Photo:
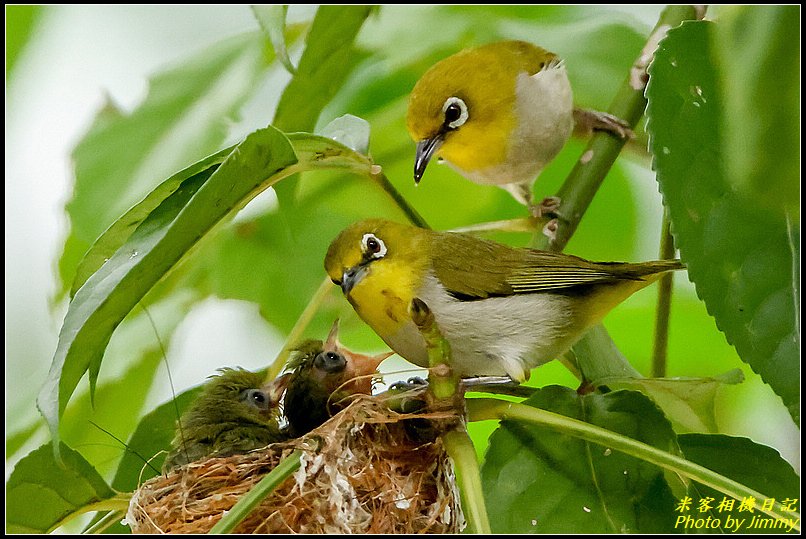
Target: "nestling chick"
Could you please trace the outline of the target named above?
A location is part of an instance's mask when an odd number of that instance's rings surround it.
[[[344,399],[355,394],[372,394],[372,378],[381,362],[392,354],[391,352],[373,356],[368,356],[352,352],[341,345],[338,340],[338,319],[334,324],[325,342],[314,340],[306,341],[299,346],[289,362],[288,385],[284,402],[284,412],[289,424],[288,431],[292,437],[299,437],[322,424],[344,405],[348,404]]]
[[[263,374],[240,369],[223,368],[206,382],[200,396],[182,416],[168,455],[162,468],[165,472],[182,465],[208,457],[221,457],[244,453],[286,439],[279,426],[279,401],[287,379],[279,378],[266,385]]]

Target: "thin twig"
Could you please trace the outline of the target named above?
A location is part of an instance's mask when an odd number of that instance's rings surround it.
[[[411,223],[421,228],[431,229],[430,227],[421,215],[415,210],[386,177],[379,165],[373,165],[371,171],[370,178],[380,186],[393,200],[396,204],[404,213]]]
[[[242,520],[248,516],[252,509],[270,494],[278,486],[296,471],[300,467],[303,454],[301,450],[297,449],[286,457],[243,496],[237,502],[213,527],[208,533],[214,534],[219,533],[230,533]]]
[[[666,377],[667,352],[673,281],[673,272],[668,272],[660,278],[658,285],[658,300],[655,323],[655,333],[652,358],[652,376],[659,378]],[[671,232],[671,223],[668,210],[664,210],[662,226],[659,257],[664,260],[673,258],[675,253],[674,242]]]
[[[614,163],[627,139],[601,131],[594,134],[585,150],[557,194],[561,201],[557,229],[554,238],[550,241],[539,229],[535,233],[532,245],[537,248],[561,252],[573,234],[601,184]],[[658,43],[665,35],[668,30],[686,20],[696,18],[697,14],[694,6],[667,6],[662,13],[645,46],[619,90],[608,111],[611,114],[627,122],[631,128],[635,128],[643,115],[647,103],[644,93],[647,80],[646,69],[653,56]]]

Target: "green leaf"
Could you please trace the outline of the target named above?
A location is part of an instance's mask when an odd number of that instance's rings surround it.
[[[777,509],[782,504],[794,501],[794,509],[799,511],[800,478],[789,463],[783,459],[775,449],[756,443],[747,438],[715,434],[685,434],[678,437],[678,443],[686,458],[747,486],[773,500]],[[748,533],[793,531],[786,519],[774,519],[758,511],[766,499],[755,500],[754,511],[739,510],[742,499],[731,504],[721,493],[700,484],[692,483],[687,494],[692,500],[691,511],[680,511],[678,531],[690,530],[694,523],[681,517],[689,516],[693,519],[711,517],[723,532],[743,532]],[[782,511],[783,515],[799,518],[799,513]],[[709,505],[710,509],[699,510],[703,503]]]
[[[597,381],[603,378],[613,377],[624,378],[641,378],[641,374],[636,370],[632,366],[616,346],[606,329],[601,323],[589,330],[572,348],[574,355],[585,380],[592,381]]]
[[[718,428],[715,415],[715,398],[720,387],[726,384],[737,384],[745,380],[741,370],[736,369],[717,377],[691,378],[607,378],[596,380],[596,385],[605,385],[611,389],[630,389],[639,391],[650,397],[663,411],[672,423],[680,429],[696,432],[716,432]]]
[[[47,533],[56,527],[67,518],[93,503],[112,498],[115,494],[91,465],[76,451],[62,443],[60,449],[63,464],[56,463],[50,443],[40,447],[18,462],[6,485],[6,531],[13,533]]]
[[[252,5],[251,8],[255,17],[263,30],[268,36],[272,44],[277,58],[287,70],[292,76],[296,71],[288,55],[285,35],[288,5]]]
[[[794,220],[798,219],[800,208],[800,161],[796,157],[800,152],[800,49],[796,44],[800,42],[800,6],[765,6],[732,6],[721,9],[712,35],[713,55],[721,75],[720,86],[723,109],[721,117],[724,174],[744,197],[765,211],[787,212]]]
[[[281,98],[272,124],[284,131],[313,131],[317,120],[321,111],[337,92],[355,64],[356,54],[353,48],[353,42],[365,20],[372,10],[372,6],[331,6],[325,5],[319,7],[306,40],[306,45],[295,75],[285,89]]]
[[[306,45],[295,74],[284,90],[271,123],[284,132],[313,132],[318,118],[326,105],[332,100],[357,63],[358,57],[353,45],[355,39],[364,22],[372,10],[372,6],[335,6],[321,5],[318,9],[306,39]],[[281,208],[293,202],[297,182],[289,182],[275,188]]]
[[[134,230],[147,218],[149,214],[178,189],[186,180],[204,182],[213,174],[220,164],[232,151],[234,147],[228,147],[178,172],[166,180],[117,220],[95,241],[78,266],[70,295],[72,299],[75,293],[94,272],[104,264],[131,235]]]
[[[643,461],[549,429],[507,421],[491,436],[482,472],[485,495],[489,505],[494,499],[496,510],[490,514],[493,533],[615,533],[632,532],[659,533],[672,531],[674,517],[672,511],[674,499],[660,469]],[[674,433],[665,417],[651,401],[637,392],[620,391],[602,395],[592,394],[581,396],[569,388],[550,386],[539,390],[524,403],[590,423],[647,443],[665,451],[677,453]]]
[[[239,108],[258,86],[257,82],[266,69],[262,36],[256,32],[233,38],[210,47],[187,61],[152,77],[149,82],[149,91],[144,101],[132,113],[125,113],[109,102],[99,113],[89,131],[74,149],[72,157],[75,164],[75,183],[72,198],[66,206],[72,227],[59,263],[60,273],[65,293],[73,282],[77,265],[94,240],[115,220],[156,186],[156,182],[195,161],[220,149]]]
[[[105,348],[115,328],[148,291],[182,259],[192,247],[218,223],[261,191],[288,174],[287,169],[298,161],[286,137],[276,129],[267,128],[254,132],[238,145],[208,180],[204,175],[196,175],[186,180],[144,220],[126,242],[78,291],[70,305],[60,333],[59,342],[48,377],[37,399],[38,406],[47,420],[54,440],[58,440],[58,421],[83,372],[90,371],[90,387],[92,393]]]
[[[773,497],[780,501],[786,498],[796,498],[800,490],[800,479],[790,464],[780,456],[779,452],[770,447],[756,443],[747,438],[730,436],[719,434],[704,434],[693,433],[678,435],[678,443],[686,459],[715,471],[766,495]]]
[[[798,322],[799,249],[794,224],[780,212],[766,211],[734,190],[730,179],[723,175],[725,155],[719,118],[723,110],[710,48],[714,24],[702,21],[686,23],[670,32],[661,43],[649,71],[648,100],[648,125],[659,185],[670,213],[675,241],[699,296],[741,358],[780,396],[794,419],[798,418],[800,369],[799,360],[800,336]]]

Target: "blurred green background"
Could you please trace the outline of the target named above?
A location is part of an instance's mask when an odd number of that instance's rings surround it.
[[[170,173],[270,122],[289,75],[276,61],[263,71],[232,70],[201,104],[211,108],[220,94],[238,105],[235,117],[224,114],[220,136],[200,137],[210,123],[192,123],[199,112],[190,105],[165,134],[155,135],[161,118],[142,121],[132,133],[147,146],[128,169],[115,170],[126,162],[99,143],[85,147],[81,159],[104,159],[108,176],[82,177],[74,189],[73,170],[82,168],[70,155],[103,107],[120,109],[126,116],[147,96],[149,76],[175,69],[192,89],[191,57],[202,63],[223,39],[260,29],[248,6],[78,6],[16,7],[7,7],[6,155],[6,477],[17,460],[48,439],[34,402],[51,362],[66,304],[56,266],[71,225],[64,208],[70,199],[73,232],[84,231],[89,241]],[[392,182],[435,229],[524,216],[524,210],[503,190],[468,183],[446,167],[432,166],[418,188],[411,181],[413,148],[404,127],[406,97],[414,82],[432,63],[466,46],[507,38],[533,41],[565,57],[578,105],[605,110],[660,14],[661,6],[584,7],[580,6],[384,6],[365,23],[357,39],[359,53],[347,80],[320,117],[318,127],[347,112],[368,119],[372,128],[370,151]],[[356,178],[316,172],[299,180],[294,210],[279,212],[273,191],[260,195],[151,294],[147,302],[171,368],[175,392],[197,385],[221,365],[262,368],[274,359],[292,325],[323,277],[322,260],[327,244],[344,225],[368,215],[403,218],[382,193]],[[706,311],[683,274],[676,276],[669,344],[669,376],[712,376],[739,367],[747,381],[721,389],[716,401],[719,432],[748,436],[776,448],[799,471],[799,432],[777,397],[742,363]],[[88,423],[90,418],[125,440],[141,416],[172,395],[156,334],[147,318],[136,311],[114,336],[106,353],[93,412],[83,382],[64,418],[64,439],[107,475],[114,469],[123,449]],[[662,207],[641,132],[635,144],[621,155],[565,251],[592,259],[638,261],[657,257]],[[638,370],[648,375],[656,293],[652,286],[634,295],[604,320],[616,344]],[[342,342],[361,351],[381,350],[383,344],[360,322],[344,300],[334,292],[307,333],[322,338],[336,316],[342,317]],[[573,140],[540,177],[536,197],[552,195],[580,155],[585,142]],[[574,385],[575,379],[556,361],[533,372],[532,383]],[[312,18],[315,6],[292,6],[289,11],[290,30]],[[493,424],[472,426],[480,452]],[[495,239],[523,246],[529,239],[525,234],[495,234]],[[125,174],[144,180],[132,189],[118,188],[114,182]],[[79,242],[65,252],[62,270],[83,253]],[[290,44],[292,62],[300,58],[302,41]],[[385,370],[411,369],[404,361],[388,363]],[[407,370],[388,379],[406,378],[414,373]]]

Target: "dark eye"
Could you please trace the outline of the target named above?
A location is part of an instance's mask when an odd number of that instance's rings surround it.
[[[322,352],[317,355],[314,361],[314,365],[315,367],[328,373],[332,373],[339,372],[345,369],[346,365],[346,360],[343,355],[330,351],[328,352]]]
[[[451,103],[445,111],[445,121],[449,124],[458,120],[461,116],[462,111],[457,103]]]
[[[369,255],[373,258],[378,259],[384,257],[387,251],[385,244],[381,239],[370,233],[363,235],[362,242],[362,249],[364,253]]]
[[[460,98],[454,96],[448,98],[443,105],[444,128],[451,130],[456,129],[462,125],[467,121],[469,116],[468,112],[468,108],[465,102]]]
[[[267,395],[262,391],[258,389],[248,389],[243,394],[243,399],[249,404],[261,410],[265,410],[269,408],[269,399]]]

